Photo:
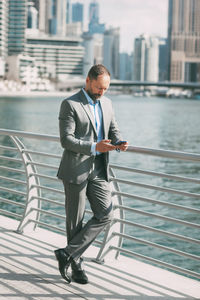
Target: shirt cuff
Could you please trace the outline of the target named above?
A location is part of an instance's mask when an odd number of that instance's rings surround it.
[[[91,154],[95,156],[96,156],[96,144],[98,143],[93,143],[91,147]]]

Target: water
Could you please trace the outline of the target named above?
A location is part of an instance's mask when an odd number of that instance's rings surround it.
[[[199,129],[200,123],[200,101],[194,100],[155,98],[134,98],[129,95],[109,95],[113,101],[113,105],[115,110],[116,118],[124,138],[128,140],[131,145],[142,146],[152,148],[172,149],[182,151],[200,152],[200,133]],[[56,97],[40,98],[29,97],[0,99],[0,127],[3,128],[58,135],[58,116],[60,104],[63,98],[60,96]]]
[[[110,95],[108,96],[112,99],[116,117],[124,139],[129,141],[129,145],[160,149],[173,150],[187,152],[200,153],[200,101],[194,100],[155,98],[135,98],[130,95]],[[61,95],[57,97],[39,98],[30,97],[16,98],[0,98],[0,127],[8,129],[19,130],[43,134],[58,135],[58,117],[60,105],[63,98]],[[145,157],[141,155],[126,153],[119,153],[113,152],[110,157],[111,162],[142,169],[148,169],[154,171],[198,178],[200,178],[200,165],[189,162],[171,160],[154,157]],[[144,190],[138,187],[134,187],[134,194],[155,199],[192,207],[199,208],[199,200],[194,198],[190,199],[174,194],[171,196],[162,192],[151,190]],[[199,238],[197,230],[193,229],[187,228],[186,232],[182,232],[183,229],[178,225],[172,226],[161,220],[155,220],[136,214],[127,213],[127,218],[135,222],[139,221],[147,225],[181,234],[191,235],[195,238]],[[124,199],[125,203],[135,208],[170,216],[174,215],[174,210],[163,206],[154,205],[135,200]],[[127,174],[126,179],[145,182],[145,183],[169,187],[169,181],[165,179],[149,178],[139,175]],[[152,241],[163,244],[163,241],[159,235],[155,236],[147,231],[126,227],[128,232],[139,238],[149,239]],[[148,251],[152,252],[150,247],[141,248],[141,244],[125,241],[125,247],[148,256]],[[190,192],[200,193],[200,186],[178,182],[171,184],[170,182],[170,187],[180,189],[187,187]],[[184,242],[178,241],[176,246],[180,250],[186,251],[190,247],[190,252],[197,254],[197,250],[191,246],[188,246]],[[158,259],[162,258],[166,261],[171,261],[167,253],[154,250],[153,256]],[[199,266],[195,263],[187,259],[184,266],[196,271]],[[189,214],[184,216],[187,221],[199,223],[198,216]],[[34,141],[35,149],[42,151],[44,146],[40,142]],[[164,244],[170,247],[172,243],[171,238],[165,237]],[[132,192],[128,186],[122,186],[121,189],[126,192]],[[182,265],[182,261],[175,257],[174,259],[178,264]],[[177,210],[175,217],[180,217]],[[51,151],[56,151],[52,146]],[[62,208],[59,213],[64,213]],[[51,225],[55,221],[51,219]],[[63,151],[59,148],[60,153]]]

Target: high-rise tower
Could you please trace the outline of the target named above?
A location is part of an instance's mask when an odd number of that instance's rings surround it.
[[[27,27],[27,0],[10,0],[8,1],[9,7],[9,13],[8,20],[9,18],[8,29],[8,55],[16,55],[24,52],[25,42],[25,31]]]
[[[170,81],[179,82],[200,82],[200,0],[169,0],[168,23],[168,62],[169,68],[168,73],[168,77]]]
[[[94,0],[90,3],[89,10],[89,33],[92,34],[98,33],[103,34],[105,30],[105,25],[99,23],[99,3],[95,0]]]
[[[0,58],[1,56],[3,60],[6,57],[7,53],[7,38],[8,32],[7,27],[8,29],[8,4],[7,0],[0,0]]]
[[[67,0],[51,0],[49,1],[48,12],[48,17],[47,15],[48,21],[48,33],[55,35],[64,36],[66,31],[66,25],[67,5]]]
[[[70,0],[39,0],[39,30],[48,34],[61,36],[65,36],[66,34],[66,24],[70,22]]]
[[[110,70],[111,76],[112,78],[119,79],[119,61],[120,61],[119,57],[119,53],[120,33],[120,29],[118,28],[111,28],[107,30],[106,30],[104,34],[103,53],[103,62],[106,67]]]
[[[28,21],[27,28],[33,29],[37,29],[38,27],[38,12],[36,8],[34,6],[34,2],[28,2]]]
[[[151,81],[156,82],[158,81],[159,69],[159,39],[156,37],[144,35],[141,35],[141,36],[135,39],[134,64],[134,80],[139,81]]]
[[[81,22],[83,28],[83,8],[84,8],[83,4],[77,2],[77,3],[72,4],[72,21],[73,23],[77,22]]]

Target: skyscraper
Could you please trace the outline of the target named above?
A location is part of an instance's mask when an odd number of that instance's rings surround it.
[[[48,0],[38,0],[37,6],[38,8],[38,14],[39,12],[38,19],[38,27],[40,31],[40,32],[45,33],[49,32],[48,31],[47,16],[47,8]]]
[[[70,0],[39,0],[39,30],[45,33],[53,35],[64,36],[66,35],[66,24],[70,22]]]
[[[38,27],[38,12],[36,8],[34,6],[34,2],[28,2],[28,21],[27,28],[33,29],[37,29]]]
[[[71,20],[72,18],[72,9],[71,0],[67,0],[67,6],[66,10],[67,8],[66,17],[66,23],[69,24],[73,21]]]
[[[89,33],[92,34],[99,33],[103,34],[105,30],[105,25],[99,23],[99,3],[95,0],[94,0],[90,3],[89,10]]]
[[[169,66],[168,75],[169,80],[176,82],[200,82],[200,0],[169,0],[168,23],[168,44],[169,48],[168,55]]]
[[[25,0],[10,0],[8,1],[9,7],[9,13],[8,34],[8,55],[16,55],[18,54],[23,53],[25,45],[25,31],[27,27],[27,1]]]
[[[65,36],[66,29],[66,25],[67,7],[67,0],[51,0],[48,7],[48,23],[49,27],[48,30],[50,34],[54,35]]]
[[[8,22],[8,5],[7,0],[0,0],[0,58],[1,56],[4,60],[7,54],[7,38],[8,30],[7,32]]]
[[[140,37],[135,39],[134,63],[134,80],[139,81],[151,81],[156,82],[158,81],[159,69],[159,39],[156,37],[152,37],[145,35],[141,35]]]
[[[120,63],[119,54],[119,45],[120,33],[120,29],[118,28],[112,28],[110,29],[105,31],[104,36],[103,55],[103,62],[106,67],[110,70],[111,76],[112,78],[119,79],[119,61]]]
[[[130,80],[132,79],[133,65],[133,55],[129,55],[128,53],[122,52],[121,54],[120,52],[120,56],[119,79],[122,80]]]
[[[167,80],[167,58],[166,60],[167,54],[167,39],[165,38],[160,38],[159,41],[159,81],[163,81]]]
[[[77,22],[81,22],[83,28],[83,8],[84,8],[83,4],[77,2],[77,3],[72,4],[72,21],[73,23]]]
[[[98,25],[99,21],[99,5],[97,1],[96,0],[92,0],[94,1],[90,3],[89,12],[89,23],[97,23]]]

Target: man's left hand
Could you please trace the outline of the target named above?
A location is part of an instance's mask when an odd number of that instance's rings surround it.
[[[128,147],[128,142],[124,143],[120,144],[122,145],[118,145],[117,144],[116,149],[119,149],[121,151],[126,151]]]

